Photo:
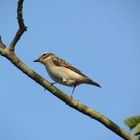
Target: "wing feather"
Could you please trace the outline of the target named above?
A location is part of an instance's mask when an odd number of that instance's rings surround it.
[[[86,83],[94,85],[98,87],[102,87],[100,85],[89,78],[81,72],[81,71],[74,67],[70,64],[68,63],[64,60],[58,57],[54,57],[52,60],[55,65],[58,66],[67,68],[83,76],[84,78],[85,76],[84,82],[82,83]]]
[[[88,77],[84,75],[81,71],[74,67],[70,64],[68,63],[64,60],[60,58],[56,57],[54,59],[53,57],[53,62],[55,65],[67,68],[83,76],[87,78]]]

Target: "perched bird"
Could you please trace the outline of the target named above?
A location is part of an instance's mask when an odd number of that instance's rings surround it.
[[[73,94],[76,86],[82,84],[89,84],[94,85],[98,87],[102,87],[99,84],[89,78],[76,68],[72,66],[72,65],[68,63],[64,60],[56,56],[55,54],[51,53],[45,53],[41,55],[38,59],[33,61],[34,62],[39,62],[43,64],[44,65],[45,65],[47,71],[50,76],[55,82],[51,84],[59,83],[64,85],[73,87],[72,93],[71,96],[71,98]]]

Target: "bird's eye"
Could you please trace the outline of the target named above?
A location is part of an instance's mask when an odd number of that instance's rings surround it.
[[[42,56],[45,56],[47,54],[42,54]]]
[[[47,57],[46,56],[45,52],[44,54],[41,55],[41,58]]]

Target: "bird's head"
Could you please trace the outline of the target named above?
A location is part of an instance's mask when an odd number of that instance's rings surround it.
[[[39,58],[33,61],[34,62],[39,62],[46,65],[47,62],[51,57],[56,56],[52,53],[43,53]]]

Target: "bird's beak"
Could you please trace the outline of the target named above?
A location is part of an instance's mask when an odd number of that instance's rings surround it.
[[[39,59],[37,59],[32,62],[39,62]]]

